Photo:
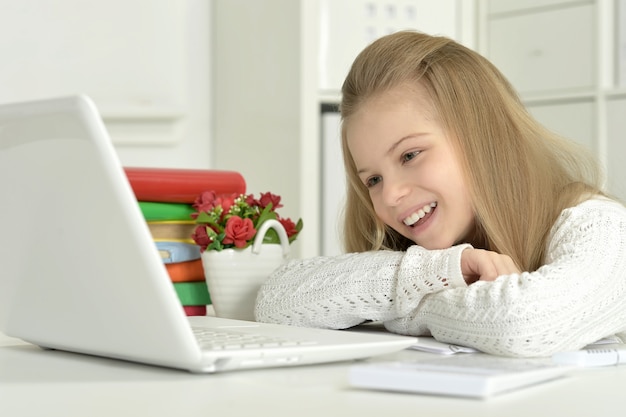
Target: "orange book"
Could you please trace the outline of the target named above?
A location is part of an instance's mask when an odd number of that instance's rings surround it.
[[[236,171],[189,169],[163,168],[133,167],[124,167],[125,172],[135,195],[138,201],[143,201],[193,204],[198,195],[205,191],[213,191],[217,194],[241,194],[246,192],[246,184],[242,175]]]
[[[204,271],[201,259],[196,260],[164,264],[172,282],[200,282],[205,280]]]

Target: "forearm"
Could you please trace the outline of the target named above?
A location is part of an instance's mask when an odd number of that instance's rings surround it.
[[[389,330],[405,334],[421,334],[427,331],[441,341],[471,346],[488,353],[510,356],[546,356],[558,351],[578,349],[601,338],[626,330],[626,214],[621,206],[604,202],[590,201],[577,207],[566,210],[553,229],[550,237],[546,265],[531,273],[503,275],[493,282],[477,282],[464,289],[445,290],[425,297],[417,308],[405,316],[385,323]]]
[[[309,327],[333,328],[337,329],[350,327],[368,320],[385,321],[404,316],[416,308],[423,296],[454,286],[466,286],[460,271],[460,254],[465,245],[440,251],[428,251],[416,246],[405,252],[381,251],[346,255],[338,257],[323,257],[291,261],[275,272],[262,287],[257,298],[256,314],[257,320]]]
[[[615,279],[615,275],[587,274],[588,285],[577,283],[574,274],[570,275],[572,282],[568,283],[566,277],[537,272],[501,277],[496,282],[478,282],[464,289],[442,291],[424,298],[419,306],[408,315],[386,322],[386,326],[390,331],[403,334],[416,335],[428,332],[440,341],[474,347],[484,352],[498,355],[523,357],[548,356],[557,351],[579,349],[590,343],[626,329],[626,289],[623,280]]]

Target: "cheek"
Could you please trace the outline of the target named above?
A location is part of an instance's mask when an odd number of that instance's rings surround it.
[[[378,198],[374,195],[370,195],[370,200],[374,209],[374,211],[377,217],[386,224],[390,224],[389,223],[388,215],[386,213],[385,207],[382,203],[379,198]]]
[[[471,202],[466,192],[460,191],[462,193],[462,197],[457,201],[458,209],[457,213],[459,225],[462,230],[461,237],[464,238],[465,237],[474,230],[475,220],[475,214]]]

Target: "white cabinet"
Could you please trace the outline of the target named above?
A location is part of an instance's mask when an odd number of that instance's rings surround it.
[[[101,113],[122,161],[126,165],[168,167],[207,168],[209,163],[208,137],[210,128],[206,115],[209,110],[209,66],[208,61],[210,9],[205,0],[160,1],[144,0],[129,1],[119,0],[88,2],[80,0],[59,0],[51,2],[35,0],[21,0],[17,2],[3,0],[0,9],[0,51],[2,58],[0,69],[0,103],[79,94],[91,96]]]
[[[593,88],[596,82],[595,71],[595,59],[596,41],[594,4],[578,4],[570,7],[496,16],[488,20],[489,40],[487,53],[493,63],[503,72],[522,94],[571,91],[584,91]]]
[[[294,245],[294,256],[308,257],[320,254],[325,226],[322,222],[322,207],[325,192],[322,173],[324,165],[321,136],[322,104],[338,104],[340,86],[352,60],[368,41],[367,34],[382,34],[388,28],[394,30],[405,28],[413,23],[423,31],[447,34],[473,46],[474,0],[265,0],[261,1],[213,0],[212,67],[213,78],[212,125],[212,167],[239,170],[246,180],[250,194],[269,191],[282,196],[284,207],[280,213],[293,219],[303,217],[304,230]]]
[[[626,199],[626,94],[611,97],[607,103],[607,135],[609,139],[607,149],[607,164],[608,188],[623,199]]]
[[[579,0],[488,0],[488,7],[490,14],[507,13],[525,11],[530,11],[534,9],[544,9],[556,6],[564,6],[575,3],[580,2]]]
[[[557,102],[546,102],[540,101],[527,103],[528,109],[537,120],[560,134],[585,146],[589,149],[595,152],[599,152],[598,144],[596,140],[597,127],[596,126],[596,103],[591,99],[573,99]]]
[[[626,158],[622,156],[626,151],[626,93],[619,87],[620,63],[620,52],[626,49],[619,46],[626,28],[625,0],[481,0],[478,5],[479,26],[483,28],[479,40],[479,51],[499,67],[519,92],[530,112],[547,127],[586,146],[595,153],[603,164],[607,175],[607,190],[622,199],[626,199]]]
[[[361,50],[372,41],[384,35],[401,30],[418,28],[425,33],[440,34],[459,39],[461,27],[455,18],[459,7],[458,0],[319,0],[319,58],[318,62],[319,76],[319,92],[336,93],[340,88],[351,64]]]

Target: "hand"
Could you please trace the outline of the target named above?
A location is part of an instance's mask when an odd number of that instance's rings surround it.
[[[480,280],[485,281],[494,281],[498,276],[520,272],[510,256],[486,250],[469,248],[464,250],[461,255],[461,270],[465,280],[468,285]]]

